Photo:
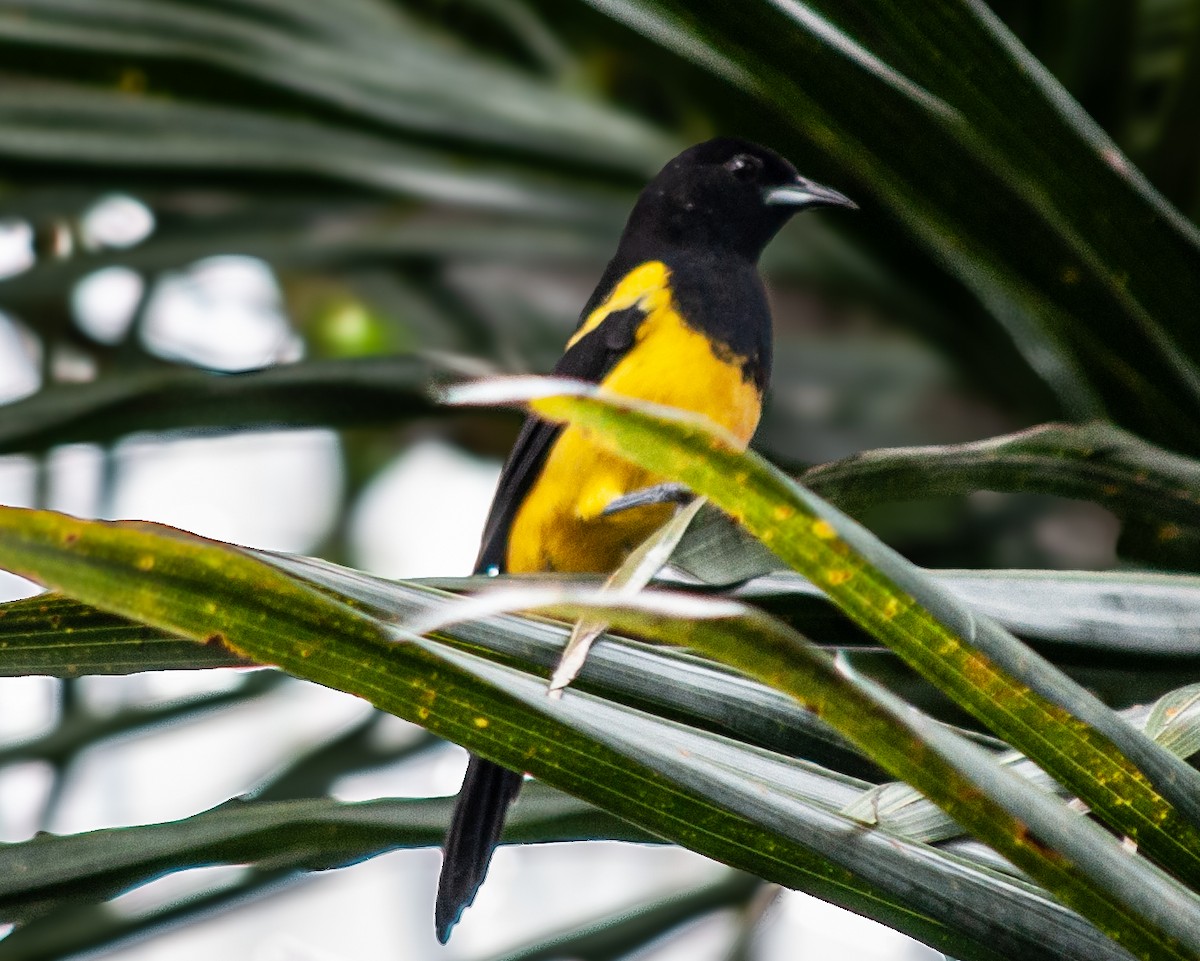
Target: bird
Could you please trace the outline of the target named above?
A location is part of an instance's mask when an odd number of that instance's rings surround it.
[[[598,383],[613,392],[705,415],[748,446],[759,419],[772,361],[772,319],[757,263],[764,248],[793,214],[808,207],[857,207],[844,194],[805,178],[775,150],[727,135],[692,146],[667,163],[639,194],[617,246],[553,372],[557,376]],[[481,540],[476,573],[580,572],[611,573],[644,538],[668,520],[682,491],[594,444],[581,429],[528,417],[504,465]],[[435,933],[443,944],[482,884],[510,807],[525,776],[472,754],[445,839],[435,910]]]

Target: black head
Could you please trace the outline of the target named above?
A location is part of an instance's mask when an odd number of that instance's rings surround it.
[[[625,231],[626,242],[732,253],[756,261],[766,244],[795,212],[812,206],[857,206],[842,194],[801,177],[790,163],[768,148],[737,138],[720,137],[688,148],[668,163],[640,195]]]

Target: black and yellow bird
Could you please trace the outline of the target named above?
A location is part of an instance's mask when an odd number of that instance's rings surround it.
[[[600,383],[614,392],[700,413],[748,444],[756,428],[771,366],[771,317],[756,263],[763,249],[794,212],[811,206],[855,206],[838,192],[801,177],[792,165],[769,149],[735,138],[719,138],[688,148],[664,167],[639,196],[615,253],[581,316],[581,321],[554,370],[555,375]],[[635,546],[669,518],[673,491],[651,474],[592,444],[581,430],[528,418],[504,467],[482,539],[477,572],[611,572]],[[472,755],[446,840],[436,907],[436,930],[443,943],[482,883],[509,806],[519,791],[523,775]]]

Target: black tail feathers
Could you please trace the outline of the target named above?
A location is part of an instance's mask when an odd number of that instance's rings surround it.
[[[499,840],[510,804],[517,797],[524,776],[472,755],[470,759],[443,848],[443,860],[436,899],[435,918],[437,937],[444,945],[465,908],[472,903],[485,877],[494,850]]]

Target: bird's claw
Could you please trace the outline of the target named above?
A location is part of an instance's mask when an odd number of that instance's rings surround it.
[[[607,517],[634,508],[669,503],[684,504],[690,501],[694,495],[690,488],[685,485],[677,483],[664,483],[634,491],[613,500],[606,505],[600,515]]]

